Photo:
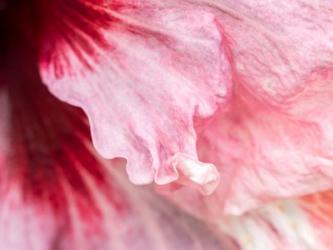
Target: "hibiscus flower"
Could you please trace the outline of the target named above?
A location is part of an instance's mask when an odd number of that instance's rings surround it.
[[[330,249],[333,232],[331,228],[332,185],[332,126],[331,105],[333,98],[332,80],[333,44],[333,4],[328,0],[317,1],[303,0],[283,1],[171,0],[108,0],[0,0],[0,117],[0,249],[31,249],[35,250],[60,249],[120,249],[166,249]]]

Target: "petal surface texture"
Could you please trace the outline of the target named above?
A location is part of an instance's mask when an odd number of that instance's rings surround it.
[[[31,54],[18,53],[21,58],[1,73],[0,106],[1,121],[0,132],[1,137],[0,144],[0,250],[71,250],[75,249],[86,250],[142,250],[197,249],[208,250],[234,249],[227,246],[229,238],[218,237],[203,223],[180,211],[147,189],[141,189],[132,185],[120,171],[126,162],[119,160],[105,162],[97,158],[97,154],[90,143],[88,124],[84,116],[79,110],[59,101],[49,93],[38,77],[37,63],[33,63]]]
[[[193,126],[194,120],[209,117],[216,109],[218,104],[225,102],[230,86],[230,74],[228,54],[225,48],[227,41],[215,16],[210,12],[184,4],[173,4],[161,1],[112,1],[108,4],[95,4],[99,1],[75,1],[77,9],[65,1],[54,1],[45,12],[51,18],[45,17],[43,48],[40,59],[40,71],[43,79],[52,93],[60,99],[83,109],[88,116],[91,126],[93,143],[100,154],[106,158],[123,157],[127,159],[127,170],[131,181],[137,184],[149,183],[154,180],[159,184],[169,183],[192,171],[181,171],[191,166],[186,164],[191,161],[192,170],[198,169],[197,180],[213,173],[219,174],[208,166],[197,161],[196,144],[196,133]],[[194,183],[202,186],[203,192],[211,193],[211,181],[200,180]],[[178,154],[182,155],[182,160],[176,159]],[[218,175],[210,179],[218,180]],[[75,33],[75,38],[69,37]]]
[[[332,222],[333,202],[332,190],[326,192],[295,199],[289,199],[274,202],[252,211],[250,211],[241,216],[228,216],[219,222],[219,227],[222,231],[230,234],[239,243],[240,249],[247,250],[262,250],[266,249],[275,250],[281,250],[285,249],[296,250],[328,250],[332,249],[332,239],[333,235]]]
[[[228,104],[215,115],[216,119],[202,130],[198,137],[199,160],[213,163],[218,169],[221,175],[220,186],[212,197],[203,197],[186,188],[175,189],[169,197],[192,211],[205,217],[211,215],[212,219],[221,214],[240,214],[270,201],[284,197],[298,196],[332,188],[333,167],[333,118],[332,114],[333,100],[333,6],[332,1],[276,1],[208,1],[219,13],[218,18],[231,42],[229,46],[232,53],[233,90]]]

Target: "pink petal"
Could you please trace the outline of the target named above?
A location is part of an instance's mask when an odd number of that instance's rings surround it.
[[[333,132],[333,72],[332,68],[333,62],[333,6],[331,1],[209,1],[220,10],[219,20],[231,41],[230,46],[233,55],[234,77],[234,88],[229,105],[218,113],[215,120],[203,130],[198,139],[199,159],[205,162],[211,162],[216,165],[221,175],[221,183],[216,193],[211,197],[203,197],[185,188],[180,188],[168,196],[192,212],[213,219],[222,214],[239,214],[268,202],[279,198],[303,195],[333,188]]]
[[[43,40],[43,48],[40,59],[40,70],[43,79],[53,94],[66,102],[82,108],[88,116],[91,126],[93,142],[98,152],[107,158],[122,157],[126,158],[129,177],[135,184],[145,184],[154,180],[161,185],[176,180],[180,175],[185,177],[202,191],[208,193],[212,192],[218,181],[218,174],[213,166],[198,162],[196,150],[196,133],[193,127],[193,117],[199,123],[215,111],[218,103],[225,102],[230,84],[229,61],[226,47],[227,41],[216,18],[211,12],[185,4],[171,4],[171,2],[138,1],[126,3],[94,4],[93,1],[77,2],[74,7],[63,0],[45,7],[45,25]],[[187,176],[194,173],[198,169],[197,177]]]
[[[217,250],[226,249],[230,250],[236,249],[231,240],[226,236],[218,237],[202,223],[179,211],[149,191],[140,190],[130,184],[116,171],[112,172],[109,180],[112,184],[108,192],[103,192],[98,181],[97,181],[83,169],[79,169],[76,174],[84,179],[85,184],[89,191],[89,198],[81,196],[80,192],[65,178],[63,182],[65,201],[61,206],[62,212],[55,211],[47,200],[31,203],[26,201],[22,195],[23,189],[12,184],[6,193],[1,195],[0,214],[0,231],[1,249],[22,250],[75,249],[94,250],[111,249],[128,250],[133,249],[138,250],[155,249],[159,250],[180,249],[200,249]],[[107,166],[112,168],[118,166]]]
[[[308,81],[319,71],[332,69],[333,55],[333,20],[332,16],[333,8],[332,2],[328,0],[319,1],[305,0],[287,0],[257,1],[239,0],[235,1],[221,0],[206,0],[219,12],[218,19],[231,42],[229,46],[233,56],[234,80],[236,85],[246,89],[250,92],[259,100],[264,101],[265,105],[270,105],[279,109],[286,100],[291,99],[308,87]]]
[[[306,196],[299,200],[300,205],[304,211],[308,216],[312,226],[313,226],[315,232],[315,236],[323,247],[323,249],[330,249],[333,243],[333,222],[332,218],[333,212],[333,190],[328,191],[324,192]]]
[[[332,249],[333,240],[332,215],[333,209],[332,190],[324,193],[320,193],[313,195],[296,199],[291,199],[274,202],[263,207],[247,213],[241,216],[229,216],[218,222],[220,230],[235,238],[241,249],[252,250],[281,250],[285,249],[300,250],[308,249],[311,250],[328,250]]]
[[[103,162],[97,158],[88,139],[88,125],[79,111],[55,99],[45,88],[38,77],[36,64],[23,60],[18,60],[11,66],[17,74],[13,74],[10,70],[1,73],[0,108],[1,114],[0,139],[0,235],[1,249],[10,250],[36,250],[61,249],[100,250],[104,249],[131,250],[156,249],[160,250],[179,249],[201,249],[218,250],[227,248],[232,242],[227,236],[218,237],[203,223],[177,210],[149,190],[138,190],[129,183],[117,169],[124,165],[123,161]]]
[[[218,195],[224,201],[223,205],[226,211],[234,213],[239,213],[248,209],[256,207],[265,202],[281,197],[287,197],[300,195],[328,189],[333,187],[332,182],[333,173],[332,166],[333,149],[331,143],[333,138],[329,130],[332,125],[331,117],[324,114],[332,113],[333,87],[332,75],[328,74],[326,79],[318,79],[314,82],[309,83],[309,87],[296,97],[293,101],[285,104],[289,114],[273,108],[267,108],[252,97],[243,93],[240,99],[232,103],[232,108],[220,116],[202,136],[198,143],[203,160],[215,163],[222,174],[221,179],[221,189]],[[218,134],[220,139],[215,140]]]

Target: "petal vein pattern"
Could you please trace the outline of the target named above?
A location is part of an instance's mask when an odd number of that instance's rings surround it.
[[[222,219],[218,223],[219,229],[233,237],[238,242],[241,249],[246,250],[258,250],[265,249],[278,250],[282,249],[301,250],[327,250],[332,249],[332,237],[333,233],[332,228],[332,190],[324,192],[297,198],[293,198],[277,201],[248,212],[240,216],[228,216]]]
[[[121,171],[126,161],[120,160],[104,161],[99,158],[90,142],[88,125],[84,115],[77,109],[59,101],[49,93],[40,81],[36,64],[20,60],[13,68],[13,72],[24,72],[24,74],[14,74],[10,71],[0,75],[8,82],[0,81],[0,112],[2,120],[0,130],[0,250],[70,250],[74,249],[85,250],[139,250],[156,249],[160,250],[179,249],[206,249],[210,250],[237,249],[228,247],[229,237],[218,237],[202,222],[177,209],[147,188],[137,187],[130,183]],[[20,53],[24,59],[34,57],[28,54]],[[25,67],[23,71],[21,61]]]
[[[94,146],[106,158],[123,157],[127,159],[127,171],[132,182],[139,184],[145,184],[154,180],[161,185],[176,180],[179,174],[173,163],[173,156],[178,153],[195,162],[197,161],[196,144],[196,135],[193,125],[193,118],[200,120],[213,114],[220,103],[225,102],[230,88],[230,73],[227,49],[227,39],[223,37],[223,33],[213,14],[190,7],[173,7],[157,6],[139,1],[135,6],[130,5],[117,8],[111,5],[98,10],[108,17],[105,25],[90,23],[99,33],[100,37],[87,39],[87,33],[84,27],[66,26],[60,31],[46,27],[46,34],[52,34],[44,38],[44,49],[41,55],[40,68],[42,77],[52,93],[60,99],[83,109],[89,118]],[[66,42],[66,28],[80,37],[93,49],[89,50],[77,41]],[[199,163],[193,168],[203,168],[211,171],[207,165]],[[86,5],[87,9],[95,5]]]
[[[209,4],[217,9],[217,18],[223,25],[223,30],[233,42],[229,43],[232,53],[233,71],[233,82],[232,97],[225,108],[214,116],[215,120],[205,127],[198,136],[198,152],[200,160],[213,163],[219,170],[222,183],[212,196],[204,197],[185,187],[181,187],[168,196],[180,205],[197,214],[215,220],[217,216],[225,213],[238,215],[274,200],[309,194],[330,189],[332,188],[333,124],[332,115],[333,85],[333,8],[332,1],[288,0],[259,1],[241,0],[233,1],[223,0],[206,0]]]

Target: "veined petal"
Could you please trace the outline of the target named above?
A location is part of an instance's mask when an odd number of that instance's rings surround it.
[[[274,0],[270,1],[244,0],[196,0],[200,3],[206,2],[220,13],[217,17],[225,32],[231,40],[230,47],[233,57],[233,64],[235,84],[241,85],[258,98],[268,105],[279,107],[289,98],[294,97],[308,87],[308,80],[320,70],[332,68],[333,54],[333,34],[332,30],[333,22],[332,14],[333,10],[332,2],[328,0],[319,1],[305,0]]]
[[[175,249],[230,250],[237,249],[230,237],[225,235],[217,237],[207,226],[186,214],[179,211],[148,190],[143,190],[133,186],[115,169],[108,177],[109,182],[108,191],[100,187],[100,182],[81,168],[76,174],[84,179],[84,186],[80,188],[88,188],[90,197],[80,197],[78,187],[73,187],[72,183],[65,179],[61,180],[63,190],[59,189],[58,192],[64,192],[65,202],[59,205],[62,212],[56,211],[47,200],[38,200],[32,203],[26,201],[22,195],[23,190],[15,185],[11,185],[7,192],[1,194],[0,213],[0,231],[1,249],[22,250],[42,250],[55,249],[66,250],[72,249],[93,250],[112,249],[127,250],[131,249],[140,250],[153,249],[164,250]],[[107,166],[114,168],[121,165]],[[45,194],[51,190],[44,190]]]
[[[181,187],[166,195],[180,205],[197,214],[212,219],[223,214],[240,214],[246,211],[260,206],[272,200],[308,194],[325,190],[332,188],[333,171],[331,167],[333,163],[333,153],[331,129],[333,125],[330,115],[332,111],[333,89],[333,76],[329,71],[320,77],[316,77],[314,81],[308,83],[309,87],[301,93],[290,102],[286,103],[285,108],[288,112],[281,112],[258,101],[247,92],[243,91],[240,95],[232,100],[228,109],[219,113],[217,119],[208,126],[198,139],[198,152],[201,160],[214,163],[220,172],[221,183],[216,192],[211,197],[204,197],[186,188]]]
[[[22,55],[22,60],[11,66],[17,74],[13,74],[9,68],[5,75],[6,82],[1,81],[0,100],[1,106],[0,147],[1,151],[0,172],[0,249],[21,250],[49,250],[53,249],[66,250],[78,249],[87,250],[137,250],[156,249],[160,250],[179,249],[207,249],[211,250],[232,249],[228,237],[217,237],[205,224],[178,210],[149,190],[136,190],[118,170],[124,165],[124,161],[101,162],[89,141],[88,124],[79,110],[59,101],[48,92],[38,77],[37,64],[19,64],[30,58]]]
[[[199,140],[199,151],[203,160],[213,162],[219,169],[221,173],[221,182],[225,184],[225,189],[222,184],[217,194],[223,202],[225,210],[232,213],[239,213],[258,206],[266,202],[283,197],[299,196],[332,188],[333,171],[331,167],[333,163],[333,153],[331,128],[333,127],[332,119],[329,115],[332,111],[333,89],[333,75],[329,73],[324,77],[317,77],[314,82],[309,82],[309,87],[291,101],[285,104],[285,108],[288,112],[281,112],[276,109],[268,107],[243,92],[239,100],[235,99],[230,110],[224,113],[204,132]]]
[[[212,197],[203,197],[185,188],[175,190],[169,197],[183,206],[187,206],[189,210],[214,220],[215,216],[223,214],[239,214],[273,200],[312,193],[333,188],[333,162],[333,118],[332,114],[333,94],[333,21],[332,17],[333,6],[331,1],[308,1],[304,0],[286,1],[212,1],[208,2],[217,9],[219,19],[225,32],[232,41],[230,47],[233,56],[234,88],[228,107],[216,114],[216,119],[206,127],[198,137],[198,145],[199,159],[205,162],[212,162],[218,169],[221,175],[221,184]]]
[[[126,157],[129,177],[134,183],[145,184],[154,180],[159,184],[165,184],[178,179],[179,174],[185,176],[192,171],[187,171],[189,166],[199,169],[198,175],[216,174],[212,179],[218,180],[218,173],[209,166],[197,161],[196,146],[196,133],[193,126],[194,117],[199,122],[213,113],[219,104],[226,100],[231,83],[227,45],[228,41],[224,36],[220,25],[213,14],[202,9],[180,3],[176,4],[169,1],[131,1],[127,3],[116,1],[104,5],[89,1],[74,1],[78,8],[74,9],[72,5],[62,0],[48,6],[46,13],[54,18],[45,17],[44,36],[42,42],[43,48],[40,58],[40,71],[43,79],[52,93],[62,100],[82,108],[89,117],[94,146],[105,158]],[[210,191],[211,182],[200,181],[195,183],[205,187],[200,189]],[[191,165],[184,166],[188,161],[192,161]],[[182,155],[181,159],[175,155]],[[79,10],[87,14],[81,14]]]
[[[246,250],[262,250],[266,249],[277,250],[287,249],[294,250],[328,250],[332,248],[332,241],[333,233],[332,222],[333,202],[332,190],[326,192],[299,198],[278,201],[252,211],[248,212],[241,216],[229,216],[225,218],[218,223],[220,229],[234,238],[239,244],[241,249]]]

